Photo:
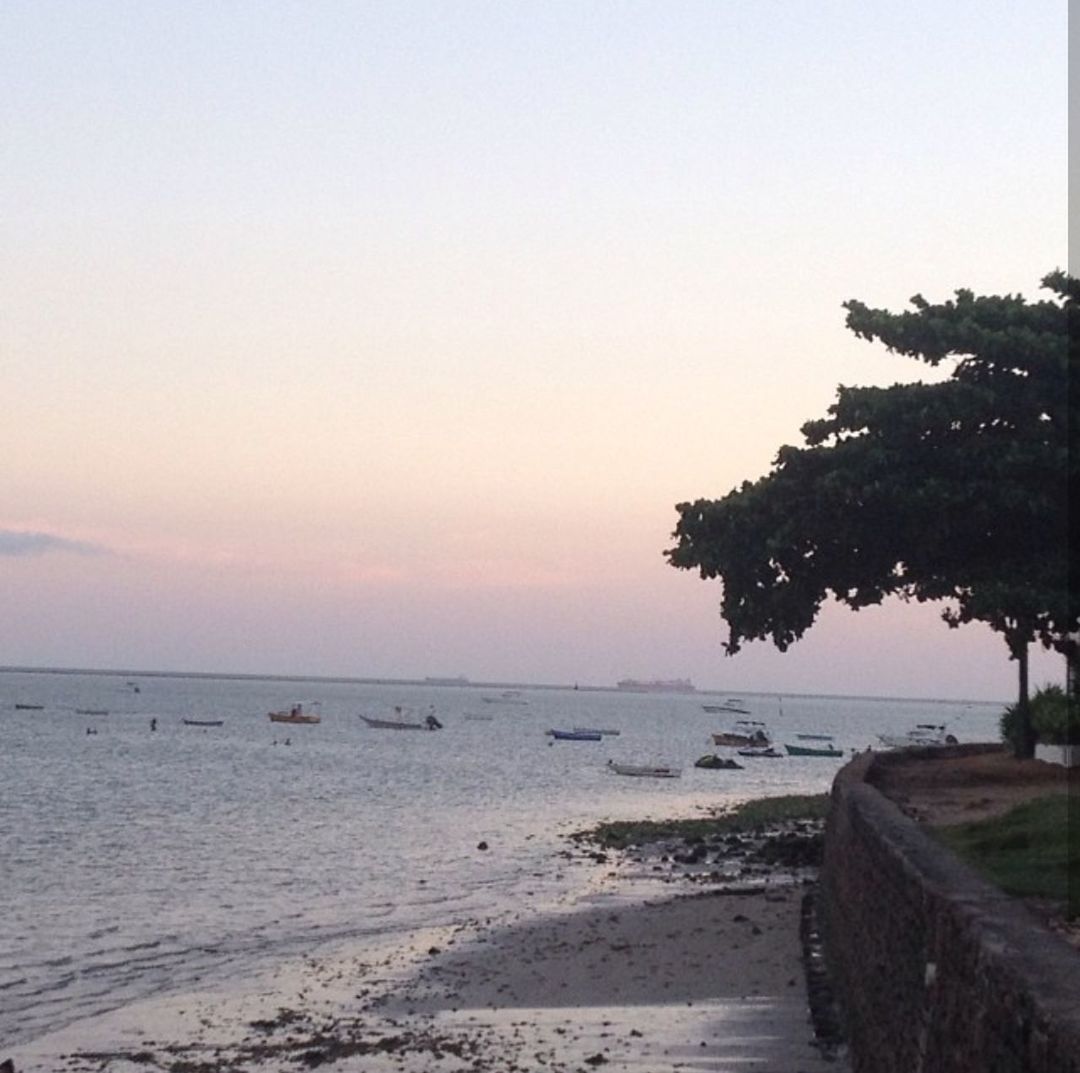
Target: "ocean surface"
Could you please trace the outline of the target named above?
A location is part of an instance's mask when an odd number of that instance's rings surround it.
[[[703,711],[722,696],[519,687],[508,696],[503,687],[29,672],[0,672],[0,1050],[147,998],[212,986],[239,987],[254,973],[333,944],[506,913],[510,907],[566,905],[581,875],[556,863],[564,835],[603,819],[688,814],[698,807],[782,793],[826,791],[842,760],[810,758],[746,761],[744,771],[695,770],[693,760],[713,749],[709,735],[737,718]],[[752,717],[766,722],[779,744],[799,733],[830,733],[846,752],[877,744],[877,733],[903,732],[917,722],[946,723],[960,741],[996,740],[1001,704],[740,694]],[[429,733],[366,727],[358,714],[390,717],[394,705],[433,710],[445,729]],[[607,770],[606,760],[681,766],[683,778],[664,780],[621,778]],[[311,726],[272,724],[267,713],[300,702],[321,704],[322,723]],[[552,742],[545,730],[579,726],[619,729],[601,742]],[[185,725],[183,719],[222,720],[216,728]]]

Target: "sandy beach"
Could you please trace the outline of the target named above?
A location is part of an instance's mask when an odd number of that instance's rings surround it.
[[[804,944],[799,937],[809,883],[808,871],[756,865],[737,882],[721,881],[712,861],[680,859],[672,846],[656,845],[630,853],[569,851],[561,864],[593,869],[598,884],[595,903],[564,912],[538,914],[524,907],[512,919],[468,923],[385,940],[382,946],[338,950],[278,968],[239,994],[207,992],[142,1003],[47,1036],[13,1053],[18,1073],[161,1070],[173,1073],[228,1073],[325,1068],[350,1073],[531,1070],[694,1070],[794,1073],[844,1069],[844,1061],[818,1039],[810,1016]]]

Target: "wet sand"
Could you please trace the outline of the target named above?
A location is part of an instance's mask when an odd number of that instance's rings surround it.
[[[615,879],[600,905],[540,917],[524,909],[515,919],[493,923],[475,921],[390,942],[383,949],[353,948],[279,967],[238,996],[210,992],[133,1005],[90,1024],[79,1024],[13,1053],[19,1073],[157,1070],[190,1073],[327,1069],[344,1073],[530,1071],[573,1073],[592,1069],[645,1071],[707,1070],[719,1073],[813,1073],[847,1068],[816,1041],[810,1017],[800,929],[805,883],[768,881],[738,892],[696,883],[671,864],[651,879],[651,898],[640,901],[642,872],[621,876],[604,864],[604,875]]]

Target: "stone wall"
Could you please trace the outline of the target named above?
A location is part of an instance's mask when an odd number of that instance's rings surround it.
[[[830,970],[842,1005],[854,1073],[1080,1073],[1080,954],[1038,922],[1024,906],[995,889],[935,842],[867,781],[873,765],[895,762],[895,754],[865,753],[844,767],[834,781],[822,872],[821,923]]]

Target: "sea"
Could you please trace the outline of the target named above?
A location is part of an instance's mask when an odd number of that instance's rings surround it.
[[[347,942],[382,941],[472,919],[502,919],[512,910],[565,908],[590,897],[579,871],[560,866],[567,835],[603,820],[684,815],[754,797],[826,791],[843,760],[815,758],[747,760],[740,771],[696,769],[693,760],[713,750],[710,735],[738,718],[704,711],[727,695],[501,685],[10,670],[0,674],[0,1051],[155,997],[219,987],[236,989],[274,965]],[[737,699],[783,743],[799,733],[830,734],[847,755],[877,745],[877,734],[903,732],[918,722],[944,723],[961,742],[997,740],[1002,703],[741,693]],[[436,716],[443,728],[433,732],[371,729],[358,716],[391,717],[395,706]],[[620,778],[607,767],[607,760],[682,767],[681,779]],[[318,725],[272,724],[267,715],[299,702],[322,713]],[[578,726],[620,731],[597,742],[552,741],[546,730]],[[188,725],[184,720],[221,721],[217,726]]]

